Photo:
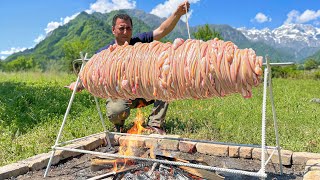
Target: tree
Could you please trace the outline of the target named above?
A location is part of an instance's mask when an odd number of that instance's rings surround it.
[[[73,60],[81,58],[79,53],[84,51],[88,48],[89,42],[88,40],[83,41],[77,40],[73,40],[75,41],[65,43],[63,46],[63,50],[65,55],[66,62],[66,66],[68,66],[68,70],[71,71],[73,71]],[[75,68],[79,68],[77,66],[77,64]]]
[[[309,59],[307,60],[306,60],[304,64],[304,68],[307,70],[316,69],[318,67],[318,63],[313,59]]]
[[[6,69],[10,71],[24,71],[34,69],[34,70],[38,68],[38,64],[36,63],[32,57],[19,56],[18,58],[14,60],[7,63],[6,65]]]
[[[219,32],[215,31],[214,29],[212,30],[209,26],[208,24],[203,25],[205,26],[199,27],[199,28],[197,32],[193,33],[193,35],[196,39],[200,39],[204,41],[207,41],[215,38],[222,39],[223,39]]]

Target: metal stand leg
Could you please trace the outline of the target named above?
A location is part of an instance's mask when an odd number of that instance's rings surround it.
[[[78,75],[77,80],[75,84],[75,87],[73,91],[70,99],[69,102],[66,112],[64,116],[63,121],[58,134],[57,138],[55,142],[55,144],[52,148],[53,150],[50,158],[45,172],[44,177],[46,177],[50,168],[52,161],[54,155],[56,150],[56,146],[58,145],[62,132],[66,122],[67,117],[71,108],[71,106],[73,102],[78,85],[80,81],[80,77]],[[86,59],[87,55],[87,53],[84,58],[81,52],[81,57],[83,60]],[[83,62],[80,70],[80,72],[81,72],[84,66],[84,64]]]
[[[281,176],[283,174],[282,161],[281,154],[281,150],[280,146],[278,130],[277,121],[276,111],[274,103],[273,93],[272,84],[271,71],[271,67],[269,63],[268,62],[267,66],[269,73],[269,78],[268,76],[269,82],[269,87],[270,99],[272,107],[273,118],[274,122],[274,127],[276,139],[276,144],[279,158],[280,172]]]
[[[101,109],[97,98],[94,96],[95,102],[96,102],[96,106],[98,111],[99,116],[101,120],[102,125],[104,129],[105,134],[106,132],[107,147],[110,151],[111,147],[112,149],[110,140],[109,136],[109,132],[106,127],[105,124],[103,116],[101,112]]]

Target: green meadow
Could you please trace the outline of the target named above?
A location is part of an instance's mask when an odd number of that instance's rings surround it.
[[[50,73],[28,72],[8,73],[0,72],[0,166],[7,164],[41,153],[50,151],[54,143],[66,110],[71,95],[71,91],[63,87],[76,80],[76,75],[64,73]],[[201,100],[182,100],[170,102],[169,110],[167,114],[165,128],[169,134],[176,134],[186,138],[209,140],[241,144],[261,144],[261,130],[263,84],[253,90],[253,98],[245,99],[239,94],[234,94],[226,97]],[[280,140],[280,144],[283,149],[295,151],[320,152],[320,103],[309,102],[314,98],[320,98],[320,80],[309,79],[273,78],[273,88]],[[103,131],[93,96],[84,91],[76,94],[66,125],[63,132],[62,141],[84,136]],[[268,95],[267,108],[267,114],[266,139],[267,145],[275,146],[275,137],[270,99]],[[137,111],[133,109],[131,115],[126,124],[126,128],[131,127]],[[152,107],[142,108],[143,116],[147,117]],[[105,101],[100,98],[100,103],[103,114],[105,114]],[[107,129],[112,130],[112,124],[106,120]]]

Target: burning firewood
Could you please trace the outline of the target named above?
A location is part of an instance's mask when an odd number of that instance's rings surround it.
[[[225,178],[219,175],[214,172],[208,171],[209,170],[200,169],[184,166],[177,166],[181,169],[189,173],[190,174],[206,179],[211,180],[220,180]],[[175,161],[179,162],[190,163],[190,161],[175,157],[174,157],[167,153],[161,153],[157,152],[156,155],[156,157],[159,157],[167,159],[171,161]]]
[[[134,166],[130,166],[126,168],[121,169],[116,171],[112,171],[105,174],[93,177],[87,180],[97,180],[106,178],[112,176],[116,176],[118,174],[124,173],[129,171],[133,171],[138,169],[144,166],[142,165],[132,165]]]
[[[95,157],[91,159],[91,170],[94,171],[98,171],[103,169],[112,168],[117,169],[117,166],[121,166],[130,165],[136,164],[136,161],[132,159],[125,159],[121,158],[117,159],[112,157],[100,156],[95,156]],[[137,149],[138,154],[133,154],[135,155],[143,158],[147,158],[149,154],[150,150],[145,151],[143,152],[142,150],[138,151]],[[130,155],[132,154],[127,154]]]

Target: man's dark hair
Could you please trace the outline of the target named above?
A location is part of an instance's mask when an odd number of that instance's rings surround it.
[[[113,18],[112,26],[115,26],[116,25],[116,21],[117,19],[130,20],[131,25],[133,28],[132,20],[130,16],[126,14],[121,14],[123,13],[119,14],[116,14]]]

